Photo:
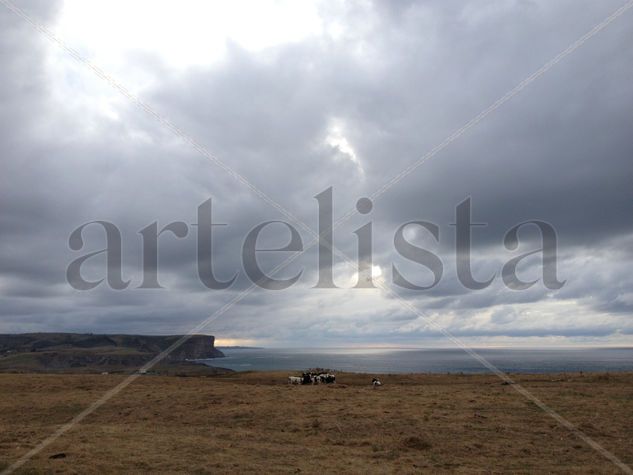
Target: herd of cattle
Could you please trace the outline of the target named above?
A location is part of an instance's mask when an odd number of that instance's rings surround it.
[[[302,373],[302,376],[288,376],[288,383],[292,385],[327,384],[336,383],[336,376],[328,372],[320,372],[308,371]],[[376,389],[382,385],[382,382],[378,378],[373,378],[371,383],[373,388]]]
[[[318,373],[314,372],[304,372],[301,377],[295,376],[289,376],[288,381],[289,384],[300,384],[304,385],[309,384],[330,384],[336,382],[336,375],[325,372]]]

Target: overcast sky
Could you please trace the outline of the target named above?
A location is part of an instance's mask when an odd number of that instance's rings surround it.
[[[375,273],[425,316],[417,315],[382,289],[352,289],[356,270],[337,257],[334,273],[339,289],[317,289],[317,253],[312,247],[278,275],[288,277],[304,270],[298,283],[283,291],[257,289],[204,329],[224,343],[282,346],[404,345],[411,346],[451,346],[441,334],[425,327],[426,316],[474,346],[633,345],[633,14],[630,10],[378,198],[368,216],[356,215],[335,231],[335,245],[355,261],[357,249],[355,230],[369,221],[373,222]],[[333,186],[335,220],[410,165],[616,10],[623,1],[551,0],[438,2],[215,2],[18,2],[23,11],[109,75],[298,219],[317,229],[317,194]],[[14,13],[0,5],[0,332],[77,331],[161,334],[186,332],[250,286],[242,268],[240,250],[247,231],[265,220],[289,220],[281,212],[165,126]],[[196,223],[197,206],[212,197],[215,222],[227,224],[214,230],[214,268],[219,279],[240,275],[229,290],[209,290],[199,281],[196,268],[196,227],[181,239],[167,233],[160,237],[160,280],[164,289],[141,289],[141,229],[155,221]],[[559,290],[546,289],[541,280],[526,291],[506,289],[500,277],[501,266],[515,255],[538,248],[537,234],[526,231],[518,252],[503,248],[504,233],[521,222],[535,219],[548,222],[558,231],[558,276],[567,283]],[[119,226],[123,240],[123,276],[132,282],[126,290],[111,290],[105,283],[90,291],[74,290],[65,279],[71,260],[104,247],[103,229],[87,227],[81,252],[69,249],[69,234],[83,222],[107,220]],[[394,262],[412,282],[430,283],[429,271],[400,257],[392,244],[397,226],[412,220],[432,221],[440,227],[440,245],[427,233],[409,234],[410,240],[442,257],[445,272],[440,283],[429,291],[405,291],[392,285],[391,269]],[[466,290],[455,277],[455,206],[470,196],[475,221],[489,225],[473,229],[473,273],[478,280],[496,277],[490,288]],[[289,241],[288,229],[272,226],[262,237],[270,247],[282,247]],[[538,258],[520,266],[520,275],[528,281],[542,278]],[[96,257],[85,270],[86,278],[103,278],[103,262]],[[269,270],[290,254],[279,253],[261,261]],[[305,245],[313,237],[297,226]]]

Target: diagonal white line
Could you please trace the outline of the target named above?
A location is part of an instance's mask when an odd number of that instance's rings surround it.
[[[623,5],[589,31],[575,41],[549,61],[518,84],[512,89],[506,93],[472,119],[450,135],[441,143],[435,147],[415,162],[407,167],[400,173],[387,182],[370,196],[375,199],[380,196],[404,178],[413,172],[425,162],[431,159],[450,144],[518,94],[565,58],[574,52],[590,39],[608,26],[633,6],[633,1],[630,1]]]
[[[75,60],[88,68],[98,77],[103,80],[139,108],[157,121],[203,156],[212,162],[232,177],[247,187],[255,194],[278,211],[288,219],[308,231],[312,229],[256,186],[245,177],[215,156],[192,136],[184,131],[137,96],[102,69],[83,56],[75,49],[69,46],[49,29],[33,19],[9,0],[0,0],[3,5],[9,10],[22,19]]]
[[[8,475],[21,467],[31,459],[107,402],[122,391],[140,377],[143,371],[148,371],[163,360],[172,352],[188,340],[193,335],[200,331],[206,326],[219,318],[234,305],[251,293],[258,285],[253,284],[224,305],[201,323],[180,338],[168,348],[147,363],[136,372],[129,375],[121,382],[105,393],[98,399],[74,417],[68,422],[62,425],[51,434],[17,460],[12,465],[0,472],[0,475]]]
[[[610,15],[547,62],[510,90],[496,100],[489,106],[447,137],[440,143],[381,186],[369,196],[374,201],[407,176],[417,170],[421,165],[430,160],[452,143],[481,122],[492,113],[516,96],[532,83],[536,81],[552,68],[578,49],[590,39],[608,26],[633,6],[633,0],[624,4]],[[334,229],[355,214],[355,209],[351,208],[335,222]]]
[[[384,282],[378,281],[377,283],[380,288],[398,301],[402,307],[411,312],[416,316],[425,320],[427,326],[438,330],[457,346],[480,363],[503,381],[508,383],[518,393],[536,405],[547,414],[554,419],[561,425],[570,431],[589,446],[614,464],[624,472],[630,475],[633,474],[633,470],[615,455],[593,439],[580,430],[570,422],[552,409],[524,387],[514,381],[505,373],[455,336],[448,330],[438,324],[430,317],[428,317],[421,312],[413,305],[402,297],[392,288],[385,285]]]
[[[303,251],[289,258],[274,269],[273,275],[317,243],[319,236],[307,225],[295,217],[238,173],[213,156],[207,149],[147,105],[99,68],[84,58],[73,49],[68,47],[45,27],[32,19],[8,0],[0,0],[5,6],[63,49],[76,60],[86,65],[130,100],[192,146],[197,151],[215,163],[245,185],[289,219],[298,224],[317,238]],[[375,199],[478,123],[571,53],[633,6],[633,0],[620,8],[513,89],[507,93],[428,153],[380,188],[371,196]],[[130,376],[106,393],[94,403],[65,424],[3,472],[10,473],[21,466],[46,447],[134,381],[140,375],[137,373]],[[633,473],[630,468],[623,463],[614,455],[580,431],[575,426],[559,415],[520,385],[512,384],[517,392],[530,400],[565,427],[573,432],[589,445],[627,473]],[[258,286],[254,283],[190,331],[144,366],[141,370],[151,368],[185,342],[189,337],[217,319],[235,304],[244,298]],[[437,328],[457,345],[503,380],[509,382],[513,382],[508,376],[445,329],[430,321],[429,325]],[[420,317],[427,319],[415,307],[401,297],[392,289],[380,282],[378,287],[395,297],[400,304]],[[353,212],[345,215],[334,224],[333,228],[339,225],[354,214]],[[337,249],[328,246],[347,261],[353,263],[346,255]]]

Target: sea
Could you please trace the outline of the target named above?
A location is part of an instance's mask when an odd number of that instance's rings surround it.
[[[380,374],[413,373],[490,373],[489,369],[466,352],[460,349],[406,349],[362,348],[344,349],[340,348],[308,349],[219,348],[227,357],[218,359],[202,360],[205,364],[227,368],[238,371],[304,370],[310,368],[324,368],[339,371]],[[633,348],[575,348],[553,349],[493,349],[488,348],[474,350],[501,371],[513,373],[607,372],[633,371]]]

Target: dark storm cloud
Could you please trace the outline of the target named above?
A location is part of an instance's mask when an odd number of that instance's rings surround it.
[[[117,103],[118,121],[97,111],[80,85],[76,95],[87,104],[79,107],[55,96],[46,59],[49,45],[28,26],[5,9],[0,10],[0,65],[4,79],[0,92],[1,189],[0,244],[0,330],[55,330],[130,331],[152,333],[185,331],[249,285],[241,268],[240,249],[247,231],[262,221],[286,218],[129,102]],[[139,68],[156,79],[141,97],[315,230],[317,211],[314,195],[333,185],[336,218],[414,161],[616,9],[619,2],[485,2],[485,6],[442,2],[383,2],[372,5],[321,5],[321,16],[348,26],[339,39],[319,35],[254,53],[230,43],[224,59],[210,66],[173,69],[150,56],[130,55],[130,69]],[[356,238],[352,232],[370,219],[374,222],[375,260],[388,274],[392,261],[407,268],[393,248],[393,231],[405,221],[424,219],[440,225],[441,244],[424,241],[444,260],[445,274],[441,284],[424,294],[396,291],[426,311],[460,315],[448,326],[459,336],[600,336],[631,332],[625,318],[633,308],[633,278],[629,276],[633,222],[632,114],[633,30],[623,17],[376,201],[371,216],[356,216],[336,231],[336,245],[355,260]],[[304,276],[297,288],[282,292],[255,292],[209,329],[230,336],[287,342],[312,333],[319,340],[379,341],[386,334],[400,339],[414,319],[387,297],[378,309],[353,292],[309,289],[316,281],[316,254],[313,248],[282,274],[287,277],[304,268]],[[229,224],[217,230],[214,253],[216,274],[224,280],[239,272],[237,284],[227,292],[208,291],[197,279],[194,226],[186,238],[161,237],[160,280],[167,290],[140,291],[140,229],[158,220],[160,227],[177,220],[195,224],[197,206],[212,196],[216,222]],[[533,218],[550,222],[559,233],[560,275],[568,284],[555,293],[539,284],[525,292],[510,292],[500,283],[499,269],[512,254],[501,246],[504,233],[514,225]],[[123,234],[123,276],[133,280],[129,290],[76,292],[65,283],[65,267],[78,255],[67,248],[68,236],[78,225],[98,219],[115,222]],[[453,243],[455,206],[468,197],[472,199],[474,220],[489,225],[474,231],[474,273],[480,279],[498,274],[493,286],[482,291],[468,292],[455,277]],[[614,319],[601,325],[585,316],[560,322],[544,319],[525,326],[515,308],[546,308],[553,302],[578,305]],[[42,22],[52,25],[59,9],[48,3],[32,3],[23,7]],[[337,123],[356,153],[357,161],[327,141]],[[103,247],[103,232],[94,226],[86,231],[86,252]],[[526,278],[539,278],[540,267],[532,261],[521,269]],[[487,325],[474,326],[477,311],[491,313]],[[407,267],[413,279],[429,279],[416,266]],[[87,275],[97,279],[102,268],[88,269]],[[287,232],[276,236],[278,246],[287,242]],[[411,336],[433,336],[411,328]],[[336,273],[340,283],[352,271]],[[313,237],[299,228],[306,243]]]

